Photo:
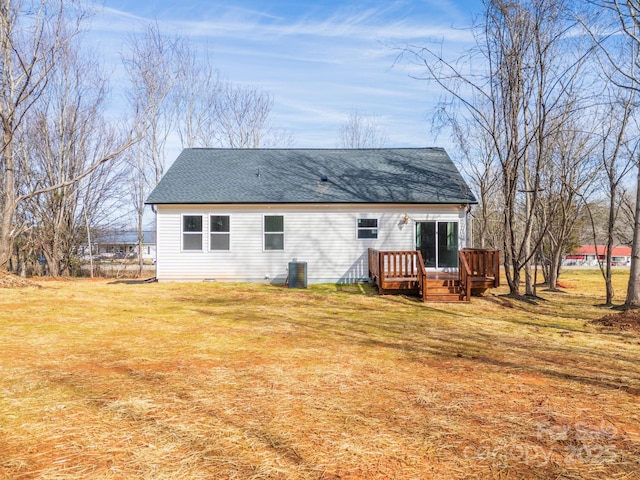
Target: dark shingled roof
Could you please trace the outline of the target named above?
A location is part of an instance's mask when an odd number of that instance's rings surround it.
[[[147,204],[205,204],[302,203],[407,203],[460,204],[477,203],[472,193],[444,149],[437,148],[347,149],[207,149],[193,148],[182,152],[147,199]]]

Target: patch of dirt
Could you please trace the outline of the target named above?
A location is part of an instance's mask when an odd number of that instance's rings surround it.
[[[7,272],[0,272],[0,288],[16,288],[35,287],[39,287],[39,285],[29,280]]]
[[[634,330],[640,332],[640,309],[630,309],[615,313],[609,314],[595,320],[589,321],[590,324],[623,330]]]

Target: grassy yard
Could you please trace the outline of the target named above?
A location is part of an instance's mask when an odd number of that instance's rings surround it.
[[[564,293],[539,292],[544,299],[532,304],[499,295],[473,299],[471,304],[425,304],[399,296],[377,296],[369,287],[324,285],[298,290],[262,285],[205,283],[177,284],[130,284],[107,281],[44,281],[39,288],[0,289],[0,478],[182,479],[463,479],[467,478],[526,479],[640,479],[640,333],[631,331],[604,330],[586,323],[609,312],[593,305],[602,302],[603,286],[597,272],[574,271],[563,274]],[[619,296],[623,296],[624,273],[616,273]]]

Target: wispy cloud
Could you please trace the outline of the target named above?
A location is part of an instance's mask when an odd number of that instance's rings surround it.
[[[142,0],[117,8],[107,0],[107,6],[94,18],[92,27],[94,38],[108,48],[121,48],[128,33],[141,30],[151,21],[158,23],[164,32],[188,37],[194,43],[208,49],[217,67],[232,81],[255,84],[272,93],[275,100],[273,118],[285,128],[292,131],[299,146],[334,146],[338,129],[353,108],[377,115],[388,124],[388,136],[394,145],[427,145],[428,122],[425,118],[432,102],[437,99],[437,93],[429,93],[426,83],[409,78],[408,74],[415,66],[392,66],[402,45],[438,41],[457,49],[473,40],[465,28],[451,28],[454,24],[463,27],[472,20],[466,7],[459,4],[465,0],[400,0],[388,2],[371,0],[355,3],[329,1],[313,5],[271,2],[268,6],[247,0],[237,0],[234,5],[211,4],[190,0],[165,5]]]

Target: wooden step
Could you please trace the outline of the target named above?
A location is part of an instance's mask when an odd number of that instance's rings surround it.
[[[417,281],[405,281],[400,280],[396,281],[386,281],[383,291],[398,291],[417,290],[418,286]]]
[[[427,285],[426,291],[428,295],[433,294],[459,294],[460,290],[459,286],[435,286]]]
[[[437,287],[459,287],[460,283],[459,280],[435,280],[427,279],[426,285],[427,283],[428,288]]]
[[[443,302],[456,303],[465,301],[460,294],[427,294],[425,301],[429,302]]]
[[[463,302],[465,301],[458,281],[446,281],[444,285],[440,282],[427,282],[427,293],[425,299],[428,302]]]

